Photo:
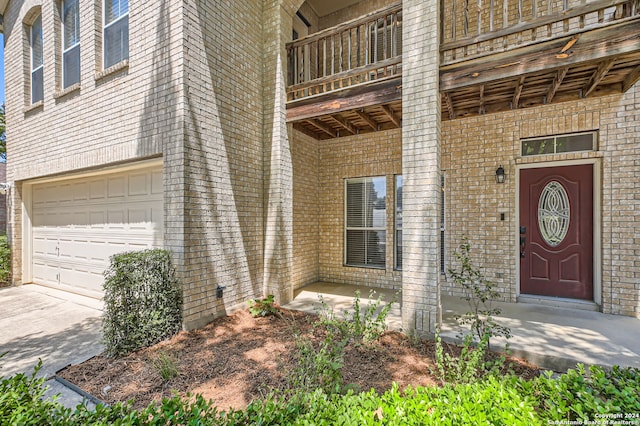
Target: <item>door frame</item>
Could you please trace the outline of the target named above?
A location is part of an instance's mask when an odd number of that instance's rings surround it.
[[[520,268],[519,239],[520,211],[520,172],[524,169],[556,167],[590,164],[593,166],[593,281],[593,302],[601,307],[602,303],[602,236],[601,232],[602,228],[602,182],[601,178],[602,174],[602,162],[601,158],[590,158],[585,159],[550,161],[546,161],[516,164],[515,189],[515,218],[513,232],[515,268],[516,272],[516,297],[521,296],[521,284],[520,280],[521,274]],[[561,300],[573,301],[575,299],[568,299],[558,298]],[[537,298],[545,298],[545,296],[534,296]]]

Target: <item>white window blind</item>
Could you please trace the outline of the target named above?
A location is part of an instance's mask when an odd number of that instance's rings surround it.
[[[345,196],[346,200],[345,207],[345,264],[351,266],[384,268],[386,256],[386,177],[373,177],[349,179],[345,180]]]

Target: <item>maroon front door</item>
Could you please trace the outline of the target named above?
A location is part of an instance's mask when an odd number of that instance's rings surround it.
[[[520,170],[520,277],[521,293],[539,295],[593,300],[593,164],[582,165],[527,169]]]

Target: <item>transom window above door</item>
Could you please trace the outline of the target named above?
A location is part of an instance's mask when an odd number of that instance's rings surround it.
[[[597,150],[597,132],[586,132],[576,134],[552,136],[537,138],[530,138],[521,140],[521,156],[527,156],[564,153],[570,152],[591,151]]]

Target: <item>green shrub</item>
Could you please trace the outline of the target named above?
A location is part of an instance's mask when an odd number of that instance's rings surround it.
[[[9,244],[8,239],[6,235],[0,235],[0,287],[6,286],[10,283],[11,275],[11,250]]]
[[[40,360],[31,375],[20,373],[8,378],[0,377],[0,424],[5,425],[38,424],[45,424],[51,416],[57,405],[54,401],[47,401],[42,399],[46,389],[44,385],[45,379],[36,377],[38,372],[42,367],[42,363]]]
[[[640,370],[635,368],[627,368],[613,367],[610,371],[598,366],[590,367],[588,376],[582,364],[578,364],[577,368],[570,370],[556,379],[549,373],[535,380],[533,391],[539,394],[540,402],[540,413],[543,418],[549,420],[591,421],[603,419],[602,414],[619,414],[623,416],[630,413],[640,413]],[[611,419],[640,422],[640,419],[620,417]]]
[[[484,277],[481,271],[473,266],[470,256],[470,245],[467,239],[463,238],[458,250],[453,253],[460,264],[457,269],[449,268],[447,272],[455,284],[460,286],[465,294],[464,298],[469,306],[469,311],[455,317],[460,325],[469,325],[471,333],[478,342],[483,341],[484,337],[488,336],[485,342],[486,346],[490,348],[490,337],[501,335],[510,339],[510,329],[497,323],[493,317],[501,313],[501,309],[492,307],[492,301],[501,296],[494,288],[495,284]]]
[[[177,367],[175,358],[169,354],[161,350],[156,356],[152,357],[150,361],[155,370],[156,370],[165,383],[166,382],[178,376],[179,372]]]
[[[55,401],[41,400],[44,391],[43,379],[35,379],[36,370],[31,376],[19,375],[0,381],[0,425],[63,425],[67,426],[94,425],[213,425],[217,426],[254,425],[415,425],[544,425],[559,422],[581,424],[623,424],[626,415],[632,416],[640,412],[638,393],[640,386],[640,370],[631,368],[606,370],[599,367],[592,367],[588,378],[583,367],[579,367],[555,379],[547,375],[528,381],[513,376],[503,377],[489,376],[472,383],[454,385],[449,383],[441,387],[418,387],[400,391],[397,385],[380,395],[373,390],[361,393],[328,394],[320,389],[308,392],[300,392],[288,398],[271,395],[263,400],[255,400],[244,410],[220,411],[201,396],[171,397],[138,411],[133,411],[129,405],[119,403],[110,407],[99,405],[93,411],[81,405],[73,409],[63,408]],[[630,424],[638,421],[628,416],[625,421]]]
[[[347,341],[356,345],[367,345],[379,339],[386,329],[386,319],[395,300],[393,300],[381,307],[382,301],[381,296],[374,300],[375,291],[371,290],[368,298],[374,302],[369,301],[366,307],[362,307],[360,299],[360,294],[357,290],[352,305],[352,309],[343,311],[341,318],[336,315],[333,309],[329,308],[321,295],[320,300],[321,306],[319,314],[321,324]]]
[[[264,317],[276,314],[279,311],[275,305],[274,295],[269,295],[263,299],[252,299],[247,302],[249,306],[249,311],[253,317]]]
[[[165,250],[155,249],[145,251],[120,253],[111,257],[111,265],[105,272],[104,295],[103,335],[107,356],[123,356],[135,350],[152,345],[177,333],[181,329],[182,315],[182,290],[176,278],[169,252]]]
[[[287,374],[287,384],[289,392],[298,393],[311,392],[316,389],[320,389],[329,394],[340,392],[342,385],[342,369],[344,362],[344,355],[347,341],[336,336],[331,330],[327,330],[324,339],[317,343],[305,336],[296,335],[296,351],[294,355],[296,366]]]

